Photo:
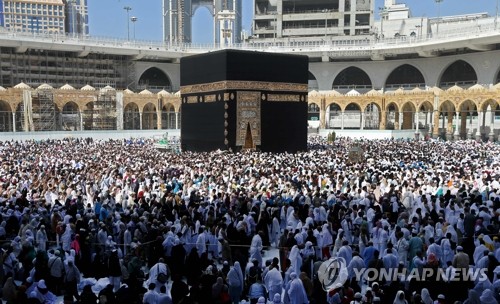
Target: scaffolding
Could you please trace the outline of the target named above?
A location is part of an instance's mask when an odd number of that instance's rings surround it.
[[[184,12],[185,14],[184,1],[182,0],[178,0],[178,5],[177,3],[178,9],[178,14],[177,19],[178,17],[178,22],[177,27],[178,25],[178,39],[180,39],[176,42],[183,43],[187,41],[185,41],[184,30],[185,26]]]
[[[88,84],[98,89],[109,85],[118,89],[125,89],[130,82],[130,78],[127,74],[130,70],[131,57],[110,54],[96,53],[91,53],[84,57],[79,57],[78,53],[67,51],[33,49],[29,49],[23,53],[17,53],[15,48],[4,47],[0,47],[0,59],[1,63],[0,78],[0,85],[6,87],[12,87],[23,82],[34,88],[38,87],[42,84],[48,84],[55,88],[68,84],[76,88],[80,88]]]
[[[57,117],[58,117],[53,99],[53,93],[49,90],[38,90],[32,95],[31,104],[31,111],[27,111],[29,121],[30,129],[34,131],[55,131],[57,124]]]
[[[92,114],[90,117],[91,120],[90,125],[92,126],[92,130],[117,130],[117,119],[116,98],[115,91],[105,91],[100,93],[98,97],[93,104]],[[87,117],[88,120],[88,114]]]

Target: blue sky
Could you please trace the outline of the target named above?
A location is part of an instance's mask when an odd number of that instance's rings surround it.
[[[139,19],[135,24],[135,38],[142,40],[151,40],[160,41],[162,37],[162,9],[161,0],[88,0],[90,31],[91,35],[96,36],[127,38],[127,12],[122,7],[131,6],[130,17],[134,16]],[[485,12],[495,16],[497,0],[445,0],[440,4],[441,16]],[[193,42],[198,43],[209,43],[213,41],[212,24],[212,16],[206,8],[200,8],[195,13],[193,21]],[[423,16],[432,17],[438,15],[438,10],[435,0],[399,0],[398,3],[406,2],[410,6],[413,16]],[[243,0],[243,29],[249,32],[251,28],[252,12],[252,0]],[[383,6],[384,0],[376,0],[375,8]],[[130,22],[130,37],[133,38],[134,25]]]

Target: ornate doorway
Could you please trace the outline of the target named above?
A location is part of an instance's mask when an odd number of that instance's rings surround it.
[[[255,147],[253,141],[252,131],[251,130],[250,123],[247,123],[247,128],[246,132],[245,143],[243,149],[247,150],[250,149],[255,149]]]

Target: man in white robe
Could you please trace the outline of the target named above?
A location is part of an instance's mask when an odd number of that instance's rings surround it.
[[[203,253],[207,252],[206,251],[206,238],[204,230],[204,228],[200,227],[196,242],[196,247],[199,257],[201,257]]]
[[[162,286],[167,286],[167,283],[161,283],[158,279],[158,275],[161,273],[165,274],[163,275],[168,275],[168,271],[167,266],[164,262],[163,258],[160,258],[158,262],[152,266],[149,272],[149,276],[147,281],[145,282],[148,286],[152,283],[154,283],[155,287],[154,291],[158,293],[160,292],[161,285]]]

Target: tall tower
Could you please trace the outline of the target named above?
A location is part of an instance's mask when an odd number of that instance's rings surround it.
[[[65,0],[65,13],[66,17],[65,22],[66,33],[75,34],[89,35],[88,12],[87,5],[87,0]]]
[[[64,4],[63,0],[47,0],[43,1],[33,0],[2,0],[3,11],[1,12],[3,16],[2,21],[3,26],[11,30],[23,32],[44,33],[64,33],[64,23],[65,19],[64,12]]]
[[[240,42],[240,36],[242,28],[242,0],[163,0],[163,40],[169,44],[192,43],[192,18],[196,10],[201,7],[205,7],[209,9],[214,19],[213,27],[214,37],[214,44],[229,45]]]

